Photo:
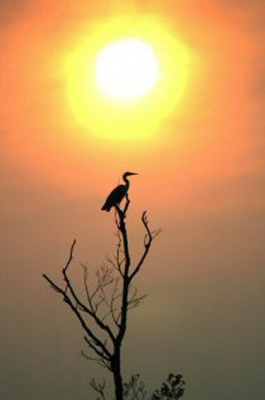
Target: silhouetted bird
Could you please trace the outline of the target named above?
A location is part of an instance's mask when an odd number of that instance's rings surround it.
[[[125,183],[125,184],[118,185],[109,195],[106,200],[105,204],[103,205],[102,210],[109,212],[113,206],[119,205],[120,203],[126,195],[129,189],[130,183],[127,177],[133,175],[137,175],[137,173],[127,172],[123,174],[123,179]]]

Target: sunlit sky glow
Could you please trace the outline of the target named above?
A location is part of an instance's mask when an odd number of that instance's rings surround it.
[[[153,135],[158,134],[161,123],[181,105],[181,100],[185,94],[185,90],[188,84],[188,78],[192,79],[191,74],[191,52],[181,39],[175,37],[164,21],[156,17],[150,17],[139,14],[122,14],[118,17],[96,23],[91,32],[87,32],[83,42],[79,40],[72,52],[66,55],[66,77],[68,89],[68,100],[77,122],[87,130],[99,138],[102,137],[111,141],[124,141],[128,143],[128,140],[142,141],[146,139],[152,140]],[[152,91],[146,91],[146,96],[136,97],[130,94],[117,95],[118,86],[112,87],[115,82],[108,80],[108,89],[117,92],[113,99],[102,91],[98,85],[96,65],[100,62],[98,58],[104,49],[118,42],[135,36],[144,43],[148,43],[153,52],[150,57],[157,57],[157,62],[159,66],[159,77]],[[149,77],[151,84],[158,71],[158,66],[153,64]],[[145,92],[145,85],[150,85],[148,79],[141,89]]]

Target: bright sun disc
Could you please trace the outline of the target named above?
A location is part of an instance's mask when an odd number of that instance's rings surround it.
[[[159,71],[157,59],[151,47],[143,41],[138,39],[123,39],[107,46],[100,53],[97,58],[96,65],[96,75],[98,83],[103,91],[113,97],[123,99],[132,99],[137,98],[143,95],[153,88],[158,79]]]
[[[65,60],[65,72],[67,96],[72,114],[77,124],[82,127],[83,136],[84,140],[90,140],[92,136],[100,140],[104,140],[119,146],[128,143],[138,145],[154,138],[155,135],[160,133],[164,122],[181,111],[184,105],[183,98],[192,73],[193,57],[188,47],[175,35],[166,22],[157,17],[131,13],[100,21],[94,24],[89,31],[85,30],[83,36],[78,35],[77,46],[67,53]]]

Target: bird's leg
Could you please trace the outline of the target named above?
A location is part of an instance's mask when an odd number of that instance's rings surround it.
[[[126,215],[130,202],[129,196],[127,192],[125,196],[126,200],[125,207],[124,206],[123,215],[125,219]]]

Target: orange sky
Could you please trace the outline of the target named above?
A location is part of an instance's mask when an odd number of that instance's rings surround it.
[[[5,100],[1,112],[3,129],[5,134],[4,145],[11,157],[15,158],[23,170],[32,177],[32,169],[37,180],[41,179],[57,188],[72,190],[73,184],[78,192],[90,190],[100,194],[102,180],[116,179],[128,166],[141,172],[144,185],[148,191],[147,196],[157,192],[161,179],[168,184],[169,195],[166,201],[174,204],[181,197],[187,205],[187,196],[194,196],[191,191],[206,190],[217,181],[240,179],[249,174],[260,174],[263,167],[263,158],[259,153],[261,136],[252,131],[258,122],[260,110],[254,95],[256,65],[255,60],[259,52],[259,37],[250,36],[245,28],[236,26],[238,16],[232,8],[229,15],[224,7],[214,1],[198,2],[186,2],[174,10],[174,19],[170,13],[171,2],[156,2],[154,8],[147,2],[144,7],[135,6],[138,13],[157,14],[187,46],[194,57],[191,76],[181,102],[161,125],[158,135],[146,142],[137,138],[120,146],[107,141],[103,142],[78,124],[67,100],[64,58],[78,46],[78,42],[89,28],[89,21],[110,19],[117,15],[130,12],[132,6],[127,2],[122,6],[107,6],[107,2],[100,2],[96,5],[83,2],[77,7],[73,1],[60,2],[56,5],[46,1],[39,1],[29,7],[25,6],[23,17],[6,29],[4,62],[1,67],[2,95]],[[98,172],[87,178],[90,168]],[[164,204],[165,196],[157,199]],[[234,198],[235,203],[240,199]]]
[[[172,332],[180,337],[178,344],[185,349],[185,354],[176,348],[174,356],[179,356],[190,379],[195,381],[189,400],[206,398],[249,399],[246,390],[239,391],[246,370],[231,383],[224,369],[234,374],[249,337],[255,356],[261,343],[255,330],[259,319],[260,285],[264,255],[262,236],[264,232],[264,67],[264,4],[262,0],[244,0],[129,1],[39,0],[33,1],[3,0],[0,5],[0,30],[1,52],[0,77],[1,106],[0,110],[1,156],[1,179],[3,226],[3,298],[6,327],[2,332],[4,345],[3,356],[5,361],[12,347],[12,361],[16,361],[14,327],[17,323],[16,312],[29,321],[19,340],[29,346],[26,335],[35,343],[30,327],[36,311],[29,306],[35,301],[40,308],[39,291],[51,309],[56,302],[38,277],[48,265],[61,265],[73,236],[78,235],[80,242],[80,259],[90,257],[97,263],[100,259],[99,250],[104,242],[106,253],[111,247],[108,233],[113,231],[112,219],[99,211],[105,196],[126,169],[139,172],[140,176],[133,178],[132,194],[133,202],[132,216],[138,216],[142,208],[150,210],[154,223],[166,229],[154,252],[154,276],[144,275],[143,282],[149,293],[155,292],[144,312],[159,320],[156,310],[173,307],[183,324],[179,331],[178,324],[172,323]],[[185,45],[192,56],[185,93],[161,122],[156,134],[147,139],[137,137],[120,143],[107,138],[98,137],[78,122],[69,102],[65,61],[97,24],[132,13],[149,18],[158,18],[174,37]],[[220,363],[206,396],[198,398],[195,393],[204,394],[196,377],[197,369],[189,349],[200,358],[212,351],[206,348],[210,330],[214,338],[210,344]],[[40,394],[37,387],[29,394],[27,384],[21,384],[21,390],[9,389],[9,377],[14,371],[14,365],[8,364],[3,390],[5,400],[15,400],[22,390],[25,400],[47,399],[47,391]],[[259,375],[261,360],[249,355],[250,370],[257,389],[255,398],[261,398]],[[233,332],[232,339],[223,332],[219,335],[215,313],[219,313]],[[206,317],[205,328],[191,297],[203,307],[209,302],[213,305]],[[53,325],[58,322],[50,310],[43,309],[47,324],[57,334],[61,333]],[[205,383],[212,367],[208,354],[204,370],[200,371],[200,379]],[[229,371],[228,356],[223,358],[218,346],[234,351]],[[237,326],[246,332],[240,346],[235,343]],[[215,377],[221,374],[229,390],[222,392]],[[181,295],[176,295],[172,283],[179,280],[182,286]],[[150,329],[145,327],[143,341],[146,346]],[[132,362],[143,362],[145,372],[148,368],[139,354]],[[31,363],[22,351],[26,372]],[[62,358],[68,342],[65,338],[66,343],[57,351]],[[162,347],[159,356],[163,359],[170,349]],[[45,342],[44,322],[40,335],[43,347]],[[137,344],[143,337],[132,328]],[[200,332],[198,343],[189,329]],[[15,311],[20,292],[24,302]],[[230,311],[229,317],[223,313],[222,301]],[[63,314],[62,322],[66,327],[70,316]],[[68,399],[67,391],[53,397]],[[79,336],[72,352],[79,351]],[[236,286],[240,272],[242,291]],[[235,320],[238,310],[242,318],[236,325]],[[45,369],[40,369],[44,380],[53,378],[45,376]],[[55,387],[63,378],[58,372]],[[132,228],[138,233],[134,219]],[[174,334],[162,332],[172,339]],[[80,368],[78,358],[74,367]],[[163,317],[163,324],[171,324]],[[211,317],[215,328],[211,331]],[[168,364],[174,364],[173,355]],[[246,314],[243,306],[248,303]],[[251,314],[256,309],[255,319]]]

